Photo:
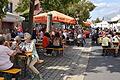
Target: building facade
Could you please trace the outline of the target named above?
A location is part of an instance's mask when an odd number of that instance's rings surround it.
[[[20,0],[8,0],[9,2],[7,6],[6,7],[7,12],[14,13],[16,13],[15,10],[17,8],[17,4],[18,4]]]
[[[15,26],[18,21],[19,14],[15,12],[15,10],[17,7],[18,2],[19,4],[19,0],[7,0],[10,2],[8,4],[5,8],[5,9],[7,12],[6,16],[2,19],[0,27],[1,32],[0,30],[0,32],[3,33],[7,33],[8,29],[11,29],[9,30],[14,29]]]
[[[18,19],[22,17],[18,15],[20,15],[20,13],[16,13],[15,10],[16,9],[18,4],[21,0],[7,0],[10,2],[8,4],[5,8],[5,9],[7,12],[6,17],[3,18],[0,25],[0,30],[3,30],[2,32],[6,32],[4,30],[9,29],[13,29],[16,25],[17,27],[17,23],[18,24],[20,19]],[[40,8],[40,4],[39,0],[35,0],[35,6],[34,15],[36,15],[43,9]],[[24,20],[23,16],[22,19],[23,20]],[[0,32],[1,34],[1,31]]]

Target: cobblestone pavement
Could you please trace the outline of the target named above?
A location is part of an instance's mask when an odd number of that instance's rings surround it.
[[[105,56],[101,56],[102,52],[102,48],[99,46],[92,46],[90,45],[91,43],[90,39],[86,39],[87,45],[84,46],[86,47],[82,47],[70,46],[67,48],[66,48],[64,52],[65,54],[64,56],[52,57],[48,57],[41,55],[40,54],[40,58],[44,60],[45,62],[41,64],[37,65],[36,65],[39,70],[43,76],[45,80],[120,80],[120,57]]]
[[[64,52],[65,54],[64,56],[52,57],[48,57],[41,55],[40,54],[40,58],[44,60],[44,63],[37,65],[36,66],[39,70],[40,72],[43,76],[44,80],[83,80],[84,78],[83,74],[85,71],[88,63],[89,57],[89,53],[88,53],[91,48],[87,46],[90,46],[90,43],[87,43],[86,48],[71,46],[66,48]],[[89,42],[89,40],[86,41]]]

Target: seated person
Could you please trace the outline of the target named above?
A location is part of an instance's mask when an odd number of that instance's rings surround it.
[[[0,36],[0,70],[5,70],[9,69],[13,67],[13,63],[11,62],[10,57],[11,56],[15,55],[17,52],[18,51],[14,51],[10,49],[6,46],[4,46],[4,44],[5,40],[3,36]]]
[[[18,50],[14,50],[14,51],[10,49],[6,46],[4,45],[5,39],[3,36],[0,36],[0,70],[7,70],[11,68],[16,67],[15,64],[14,64],[11,62],[10,57],[16,55],[16,54]],[[13,75],[11,80],[15,80],[15,76]]]
[[[10,42],[9,41],[5,41],[4,44],[4,46],[8,46],[6,47],[10,48]]]
[[[21,37],[17,36],[13,39],[16,40],[12,42],[11,49],[14,50],[17,48],[21,48],[23,46],[23,42],[21,42]]]
[[[49,41],[49,33],[45,33],[43,38],[42,43],[43,48],[47,48],[48,47],[50,42]]]
[[[53,41],[53,47],[56,48],[61,48],[62,46],[62,40],[59,34],[60,33],[56,33],[54,38]]]
[[[51,48],[52,46],[52,44],[50,42],[50,37],[49,33],[45,33],[43,38],[42,43],[43,48]],[[47,56],[51,55],[52,51],[51,49],[45,49],[47,50],[46,53],[48,53],[44,55],[49,55]]]
[[[37,52],[36,49],[34,40],[31,40],[31,35],[29,33],[25,33],[24,36],[25,42],[23,44],[22,48],[20,48],[26,52],[32,52],[32,57],[31,58],[33,59],[30,59],[32,60],[28,59],[27,64],[32,71],[34,73],[35,73],[36,76],[40,79],[41,79],[41,75],[39,71],[36,69],[34,65],[37,63],[39,63],[43,62],[43,60],[39,60],[39,57]]]

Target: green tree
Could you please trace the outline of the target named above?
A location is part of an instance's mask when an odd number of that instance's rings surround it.
[[[74,3],[75,4],[71,3],[71,5],[68,6],[68,9],[69,9],[68,12],[71,15],[75,17],[78,17],[80,19],[80,22],[85,21],[90,18],[90,13],[92,10],[94,10],[95,7],[95,5],[91,2],[87,0],[79,0],[77,3]],[[73,5],[71,6],[71,5]],[[71,14],[72,13],[72,14]]]
[[[6,12],[4,8],[5,8],[6,5],[7,7],[8,1],[9,0],[0,0],[0,19],[2,19],[6,14]]]
[[[28,11],[28,13],[23,14],[27,19],[28,17],[28,23],[29,21],[28,26],[29,26],[27,30],[30,34],[31,33],[33,24],[33,18],[34,10],[34,6],[35,0],[21,0],[18,4],[18,6],[15,11],[17,12],[24,13],[22,12]]]
[[[88,0],[42,0],[41,3],[43,10],[47,12],[47,11],[56,10],[65,14],[71,16],[75,18],[79,18],[79,22],[81,25],[83,21],[85,21],[90,18],[90,12],[93,11],[96,6],[91,2]]]
[[[101,19],[97,18],[95,18],[97,19],[92,22],[94,23],[98,23],[102,21]]]
[[[61,12],[67,15],[71,16],[75,18],[79,18],[79,22],[81,25],[83,21],[85,21],[90,18],[90,12],[96,7],[93,3],[88,0],[40,0],[40,3],[43,9],[43,12],[46,12],[54,10]],[[15,10],[19,12],[21,11],[22,12],[28,9],[29,7],[29,0],[21,0],[25,2],[23,4],[23,2],[18,6],[19,7]]]

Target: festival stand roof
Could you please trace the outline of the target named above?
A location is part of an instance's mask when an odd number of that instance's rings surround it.
[[[90,27],[92,23],[93,22],[86,21],[88,22],[83,22],[85,26]]]
[[[76,20],[73,18],[62,13],[55,11],[51,11],[47,13],[41,13],[35,16],[34,17],[33,21],[36,23],[46,23],[47,21],[47,16],[48,14],[52,14],[52,22],[61,22],[69,24],[76,24]]]
[[[23,22],[21,21],[25,20],[25,18],[16,14],[11,13],[7,12],[6,15],[2,20],[4,22]]]

